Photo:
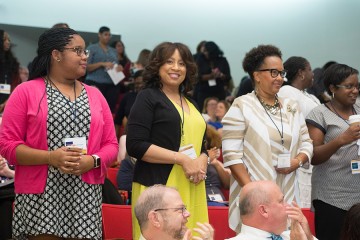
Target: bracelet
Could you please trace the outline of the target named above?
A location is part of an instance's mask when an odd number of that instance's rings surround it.
[[[95,169],[97,167],[96,160],[95,156],[91,155],[93,159],[94,165],[93,165]]]

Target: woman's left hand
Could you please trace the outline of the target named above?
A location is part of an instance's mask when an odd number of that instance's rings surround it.
[[[297,169],[298,167],[299,169],[299,160],[295,158],[291,159],[290,163],[290,167],[286,168],[277,168],[276,166],[275,170],[277,171],[277,173],[283,174],[287,174],[291,173]]]
[[[90,170],[94,167],[94,161],[92,156],[90,155],[82,155],[77,163],[78,163],[78,166],[73,168],[71,172],[71,174],[79,176],[83,174],[84,173],[88,172]]]

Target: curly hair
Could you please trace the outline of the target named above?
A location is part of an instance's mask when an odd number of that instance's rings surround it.
[[[263,64],[266,57],[276,56],[282,59],[282,54],[279,48],[276,47],[272,45],[260,45],[256,47],[251,49],[245,56],[242,63],[244,71],[248,73],[253,82],[254,82],[254,78],[253,73],[260,68],[262,64]]]
[[[284,62],[284,67],[287,71],[286,77],[288,81],[287,80],[287,84],[291,84],[300,70],[305,70],[306,67],[309,63],[306,58],[294,56],[292,57],[291,57]]]
[[[331,85],[335,86],[340,84],[347,78],[354,74],[359,74],[358,70],[355,69],[347,65],[343,64],[333,64],[325,70],[323,77],[325,87],[328,93],[331,95],[332,93],[330,89],[330,85]]]
[[[161,80],[159,74],[159,70],[162,65],[170,58],[177,48],[180,55],[186,66],[186,74],[185,79],[180,86],[179,91],[186,92],[191,90],[197,78],[197,67],[190,50],[185,44],[179,43],[163,42],[154,48],[150,55],[149,60],[149,64],[145,68],[143,75],[143,79],[145,84],[145,88],[155,87],[158,88],[162,88]]]

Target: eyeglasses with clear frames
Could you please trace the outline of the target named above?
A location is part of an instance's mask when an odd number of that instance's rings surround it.
[[[280,74],[281,77],[284,78],[286,77],[287,71],[288,70],[284,70],[280,71],[276,69],[261,69],[256,71],[269,71],[271,75],[271,77],[275,78]]]
[[[351,90],[352,91],[356,89],[357,90],[359,90],[360,86],[358,85],[336,85],[336,87],[341,88],[343,88],[347,90]]]
[[[174,208],[163,208],[153,210],[156,212],[158,211],[171,210],[181,211],[183,217],[185,217],[185,215],[187,211],[187,210],[186,206],[182,206],[184,207]]]
[[[85,49],[83,49],[79,47],[76,47],[72,48],[62,48],[65,50],[70,50],[74,52],[76,52],[76,53],[80,58],[83,53],[86,57],[90,57],[89,56],[90,51]]]

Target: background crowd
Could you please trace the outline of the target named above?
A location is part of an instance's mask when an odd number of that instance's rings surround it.
[[[61,23],[46,31],[39,38],[37,55],[28,67],[21,66],[11,51],[10,35],[0,29],[0,110],[2,121],[0,132],[0,209],[2,218],[0,224],[0,239],[45,237],[49,239],[84,238],[101,239],[101,207],[104,191],[113,191],[103,184],[108,167],[118,167],[117,185],[119,189],[110,194],[125,194],[133,208],[133,239],[145,238],[142,223],[155,220],[139,218],[135,204],[141,205],[149,193],[161,199],[151,187],[160,183],[165,194],[175,196],[179,206],[174,210],[179,211],[188,229],[203,229],[193,232],[194,239],[212,239],[214,232],[208,222],[207,205],[229,206],[229,225],[237,234],[248,230],[249,219],[241,195],[249,195],[248,190],[255,186],[261,193],[261,186],[248,185],[256,181],[265,181],[282,199],[282,206],[295,206],[285,214],[290,215],[302,208],[311,208],[315,213],[316,238],[321,239],[356,239],[360,237],[354,222],[359,221],[360,183],[360,118],[355,124],[350,120],[351,116],[360,114],[358,69],[331,60],[321,68],[312,69],[311,60],[301,56],[293,56],[283,61],[281,49],[272,45],[259,45],[247,51],[241,64],[247,74],[235,88],[229,64],[222,49],[214,41],[201,41],[194,54],[182,43],[162,42],[152,50],[144,49],[140,51],[138,59],[133,62],[126,54],[125,43],[120,40],[110,42],[111,30],[104,26],[98,30],[99,41],[88,46],[76,31]],[[302,219],[292,217],[292,229],[303,229],[306,234],[298,234],[304,239],[312,239]],[[172,204],[158,201],[148,213],[172,210],[161,206]],[[185,228],[172,238],[181,239],[189,235]],[[279,236],[285,228],[278,232],[268,231]],[[109,71],[116,72],[116,76],[109,75]],[[242,239],[240,234],[233,239]]]

